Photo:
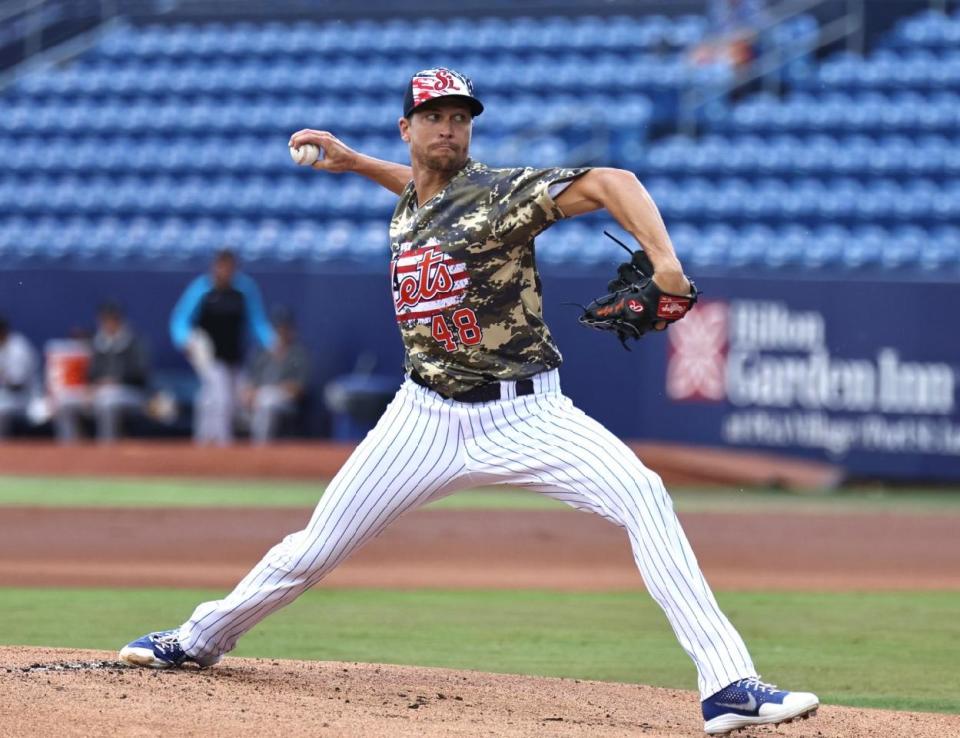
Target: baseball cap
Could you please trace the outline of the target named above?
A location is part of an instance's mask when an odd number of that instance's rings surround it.
[[[450,96],[463,99],[469,106],[474,117],[483,112],[484,108],[481,102],[473,96],[473,83],[465,75],[443,67],[423,70],[414,74],[406,88],[404,100],[403,114],[406,118],[419,106],[433,99]]]

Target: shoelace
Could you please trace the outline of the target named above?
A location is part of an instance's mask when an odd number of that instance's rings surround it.
[[[772,694],[778,690],[776,685],[764,683],[760,679],[759,675],[756,677],[752,677],[740,680],[737,684],[742,687],[762,692],[768,692]]]
[[[153,636],[152,640],[164,650],[175,650],[181,648],[178,637],[178,634],[174,631],[163,635]]]

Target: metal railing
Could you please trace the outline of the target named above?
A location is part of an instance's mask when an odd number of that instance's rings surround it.
[[[574,119],[559,120],[549,124],[524,129],[508,137],[506,145],[512,147],[520,154],[517,161],[524,161],[523,152],[538,140],[548,136],[563,136],[575,122],[578,130],[588,130],[590,135],[577,145],[566,149],[564,156],[564,166],[583,166],[596,165],[609,160],[612,136],[610,126],[599,116],[588,114]]]
[[[820,27],[815,38],[775,45],[725,84],[708,88],[690,88],[681,94],[678,111],[677,129],[688,135],[697,135],[700,112],[710,103],[728,98],[735,90],[758,82],[768,91],[778,94],[782,91],[783,73],[787,66],[830,45],[846,40],[848,51],[862,54],[864,49],[864,0],[846,0],[846,13]],[[828,0],[789,0],[772,9],[770,20],[754,29],[757,38],[767,35],[775,28],[832,1]]]
[[[5,27],[8,33],[0,40],[0,45],[9,48],[20,44],[17,54],[8,68],[0,76],[0,89],[23,74],[40,66],[55,63],[81,52],[97,41],[107,23],[119,15],[118,0],[84,0],[80,2],[67,2],[63,0],[0,0],[0,28]],[[52,43],[48,37],[50,30],[60,23],[76,22],[78,26],[87,25],[86,29]]]
[[[40,41],[41,25],[39,17],[44,0],[8,0],[0,4],[0,28],[4,27],[13,28],[17,25],[24,26],[22,36],[25,51],[24,56],[29,56],[36,51],[35,47]],[[11,35],[10,42],[15,42],[19,35],[15,32]]]

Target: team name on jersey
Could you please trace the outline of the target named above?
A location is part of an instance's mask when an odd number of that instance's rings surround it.
[[[465,263],[443,252],[437,242],[431,242],[417,249],[410,243],[403,243],[394,248],[391,266],[391,277],[397,322],[402,323],[409,321],[425,322],[433,316],[462,302],[470,280]]]

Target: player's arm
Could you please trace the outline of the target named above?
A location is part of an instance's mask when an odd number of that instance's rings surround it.
[[[249,330],[263,347],[269,349],[276,344],[276,334],[267,316],[260,291],[253,279],[245,274],[240,273],[235,276],[234,285],[242,294],[246,302],[246,316]]]
[[[599,168],[591,170],[571,183],[554,201],[567,218],[595,211],[602,208],[607,210],[620,225],[640,243],[648,255],[655,269],[655,282],[663,291],[678,294],[687,294],[690,289],[658,208],[649,194],[634,174],[625,170],[610,168]]]
[[[200,275],[193,280],[179,299],[173,309],[170,320],[170,333],[173,344],[180,349],[185,349],[189,341],[191,331],[193,327],[193,323],[205,294],[211,289],[212,283],[208,275]]]
[[[304,129],[292,135],[288,145],[295,148],[310,143],[321,148],[322,156],[311,166],[317,170],[335,173],[350,172],[362,175],[399,196],[412,178],[412,171],[410,166],[382,160],[359,153],[347,146],[329,132],[309,129]]]

